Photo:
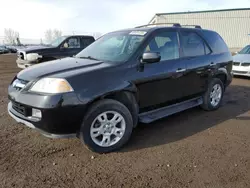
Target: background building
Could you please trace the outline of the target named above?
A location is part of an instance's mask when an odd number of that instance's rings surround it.
[[[244,47],[245,45],[250,44],[250,8],[246,8],[242,9],[231,9],[217,10],[203,11],[187,12],[165,13],[158,13],[151,19],[150,23],[179,23],[182,25],[188,24],[189,25],[199,25],[205,29],[210,29],[218,32],[224,39],[231,50],[231,51],[235,51],[240,49]]]

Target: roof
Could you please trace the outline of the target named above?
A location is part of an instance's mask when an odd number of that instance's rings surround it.
[[[71,36],[80,37],[94,37],[90,35],[76,35],[72,34],[74,35],[63,35],[63,37],[73,37]]]
[[[156,30],[165,28],[169,28],[169,29],[173,28],[177,29],[176,28],[188,30],[198,30],[196,29],[200,30],[199,28],[189,27],[176,27],[172,25],[168,26],[165,26],[157,25],[153,27],[146,27],[148,26],[143,27],[135,28],[137,27],[133,28],[129,28],[120,30],[115,30],[117,31],[110,32],[110,34],[112,33],[121,32],[125,32],[140,31],[144,31],[148,33]],[[204,30],[203,28],[202,30]]]
[[[143,27],[141,28],[130,28],[118,30],[110,32],[110,33],[121,32],[138,31],[144,31],[149,32],[147,31],[153,30],[156,28],[154,27]]]
[[[200,13],[205,13],[218,12],[233,11],[237,11],[250,10],[250,8],[239,8],[237,9],[224,9],[212,10],[196,11],[179,12],[165,13],[156,13],[154,17],[151,19],[149,23],[153,20],[155,16],[166,15],[172,15],[181,14],[185,14]]]

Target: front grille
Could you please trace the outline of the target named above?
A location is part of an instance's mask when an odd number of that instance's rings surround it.
[[[245,67],[250,66],[250,63],[249,62],[245,62],[240,65],[242,66],[247,66]]]
[[[16,111],[24,116],[26,116],[26,117],[31,115],[31,109],[26,107],[23,105],[19,103],[12,101],[12,108]]]
[[[239,66],[240,64],[240,62],[233,62],[234,67],[235,66]]]
[[[249,72],[247,71],[233,71],[233,73],[243,74],[247,74]]]

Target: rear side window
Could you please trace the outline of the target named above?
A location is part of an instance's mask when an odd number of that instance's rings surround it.
[[[94,43],[94,39],[92,38],[86,38],[82,37],[81,39],[82,47],[86,47],[92,43],[93,41]]]
[[[183,56],[186,57],[192,57],[205,55],[210,53],[210,49],[209,48],[205,43],[203,39],[196,33],[195,32],[181,31],[181,44],[183,52]]]
[[[218,33],[211,31],[207,31],[203,30],[201,31],[205,39],[209,45],[212,49],[213,52],[219,54],[217,53],[222,53],[229,52],[229,50],[225,42],[222,38]]]

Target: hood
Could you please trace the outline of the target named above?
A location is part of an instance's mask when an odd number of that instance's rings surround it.
[[[48,46],[43,45],[45,46],[40,45],[42,46],[30,46],[26,48],[18,49],[21,51],[23,51],[27,53],[39,52],[50,49],[54,49],[56,47]]]
[[[77,71],[77,74],[91,71],[99,69],[109,65],[109,64],[98,61],[86,59],[73,58],[69,57],[52,61],[46,62],[40,64],[34,65],[25,69],[18,73],[17,78],[28,81],[43,77],[56,77],[65,78],[68,76],[74,75]]]
[[[234,56],[233,57],[233,61],[236,62],[250,62],[250,54],[238,54]]]

